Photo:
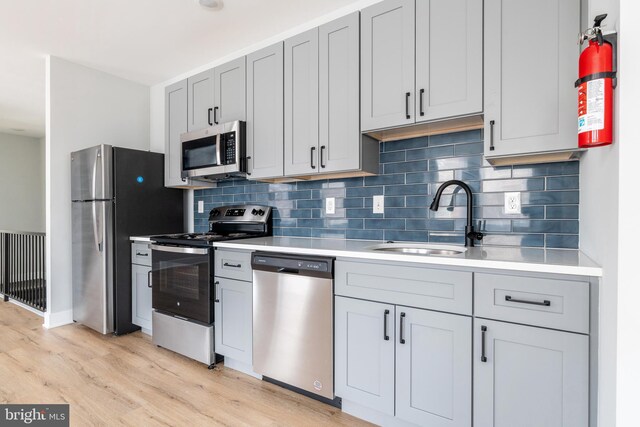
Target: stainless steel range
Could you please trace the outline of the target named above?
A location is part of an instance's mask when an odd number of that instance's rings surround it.
[[[215,362],[214,345],[214,255],[213,244],[218,241],[268,236],[272,234],[272,222],[271,207],[255,205],[236,205],[215,208],[209,214],[209,231],[205,233],[175,234],[151,237],[152,261],[152,294],[154,343],[212,366]]]

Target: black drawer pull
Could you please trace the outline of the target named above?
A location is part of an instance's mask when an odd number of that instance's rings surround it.
[[[505,301],[516,303],[544,306],[550,306],[551,302],[548,300],[543,300],[542,302],[538,301],[532,301],[517,299],[515,299],[508,295],[505,296]]]
[[[388,333],[388,317],[390,313],[390,311],[389,310],[385,310],[384,313],[384,317],[383,336],[384,340],[388,341],[390,339]]]
[[[240,264],[230,264],[226,262],[222,264],[224,265],[223,266],[227,267],[240,268],[243,266]]]
[[[494,132],[495,120],[490,120],[490,150],[493,151],[495,150],[494,141]]]
[[[136,252],[136,256],[142,256],[146,257],[150,254],[146,253]]]
[[[215,125],[219,124],[218,122],[217,113],[219,109],[219,107],[214,107],[213,114],[214,112],[214,116],[213,121]]]
[[[310,150],[310,165],[312,169],[316,169],[316,167],[314,163],[315,155],[314,156],[316,148],[317,147],[311,147]]]
[[[481,326],[481,362],[487,362],[486,352],[485,347],[486,336],[487,328],[486,326]]]
[[[411,93],[410,92],[406,92],[405,97],[405,105],[406,119],[410,119],[411,117],[409,110],[409,101]]]
[[[404,324],[406,316],[406,315],[403,311],[400,315],[400,340],[399,338],[400,344],[405,344],[406,342],[404,338]]]
[[[211,114],[213,109],[212,108],[208,108],[207,115],[207,121],[210,127],[211,126],[214,124],[211,121]]]
[[[424,95],[425,91],[424,89],[420,89],[420,116],[424,116],[425,115],[424,108]]]

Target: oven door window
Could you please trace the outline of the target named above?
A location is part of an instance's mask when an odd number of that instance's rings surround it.
[[[206,168],[220,165],[218,142],[218,135],[211,136],[192,141],[187,141],[182,144],[182,164],[183,170],[192,170]]]
[[[208,324],[212,322],[211,295],[211,285],[209,255],[198,255],[173,253],[154,250],[152,254],[153,269],[152,274],[152,305],[154,309],[169,312],[187,318],[203,322]]]

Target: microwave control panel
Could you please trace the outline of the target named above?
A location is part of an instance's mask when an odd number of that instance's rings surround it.
[[[221,150],[221,161],[223,165],[227,165],[236,163],[236,132],[234,131],[220,134]]]

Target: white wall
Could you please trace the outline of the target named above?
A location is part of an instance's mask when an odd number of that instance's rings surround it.
[[[71,251],[70,152],[101,144],[109,144],[123,147],[148,150],[150,145],[149,136],[150,98],[149,87],[123,79],[49,55],[46,62],[46,104],[46,179],[47,284],[47,311],[45,318],[45,327],[53,327],[72,322]]]
[[[0,206],[0,230],[41,232],[45,232],[45,195],[44,144],[41,139],[0,133]]]

